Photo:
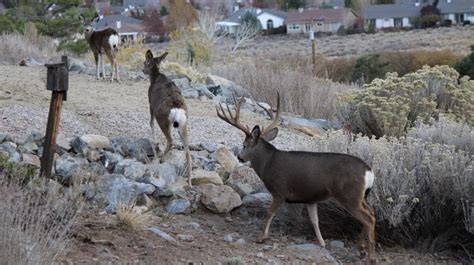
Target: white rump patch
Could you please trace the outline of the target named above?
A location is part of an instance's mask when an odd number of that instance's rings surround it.
[[[185,110],[180,108],[172,108],[170,111],[169,118],[168,116],[170,123],[178,122],[179,127],[181,127],[186,124],[187,119]]]
[[[375,178],[373,171],[366,171],[364,178],[365,182],[365,190],[366,190],[373,187],[374,182]]]
[[[118,48],[119,40],[119,36],[117,35],[110,35],[110,36],[108,40],[109,43],[112,48]]]

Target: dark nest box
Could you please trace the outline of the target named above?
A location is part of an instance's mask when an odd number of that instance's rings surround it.
[[[67,56],[62,56],[61,62],[57,63],[50,63],[45,65],[47,68],[47,90],[55,92],[66,92],[68,89],[68,60]],[[66,97],[63,98],[66,100]]]

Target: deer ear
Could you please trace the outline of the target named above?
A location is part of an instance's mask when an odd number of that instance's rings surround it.
[[[153,60],[153,55],[151,51],[152,50],[147,50],[146,55],[145,57],[147,61],[149,61]]]
[[[85,22],[85,18],[81,13],[79,16],[79,20],[84,24]]]
[[[278,133],[278,128],[276,127],[272,129],[263,135],[262,138],[268,142],[272,141],[273,140],[277,137]]]
[[[93,23],[97,23],[100,19],[100,18],[99,14],[96,13],[92,19],[91,22]]]
[[[260,128],[257,124],[252,130],[251,133],[252,140],[255,141],[259,138],[261,133]]]
[[[156,58],[156,63],[158,64],[165,59],[168,54],[168,52],[167,52],[163,53],[163,54]]]

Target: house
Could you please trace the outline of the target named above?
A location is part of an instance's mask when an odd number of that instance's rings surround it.
[[[411,21],[414,18],[420,16],[420,11],[425,5],[432,4],[434,0],[397,0],[394,4],[374,5],[369,5],[364,8],[363,15],[367,25],[374,24],[376,29],[391,28],[400,28],[404,27],[407,28],[412,26]],[[453,24],[461,24],[467,21],[474,23],[474,0],[439,0],[437,7],[441,13],[442,19],[447,19],[451,20]]]
[[[234,12],[230,17],[225,20],[216,23],[221,29],[231,34],[235,33],[240,25],[241,18],[248,12],[249,12],[255,15],[259,21],[263,30],[269,30],[281,27],[285,25],[285,21],[287,17],[287,13],[283,11],[272,9],[246,8],[241,8]]]
[[[147,7],[151,7],[158,8],[160,5],[160,0],[123,0],[123,7],[140,7],[144,8]]]
[[[144,36],[146,33],[144,24],[141,20],[126,16],[122,15],[112,15],[108,16],[104,16],[97,22],[95,26],[95,30],[101,30],[106,28],[110,28],[114,29],[118,32],[122,39],[130,39],[134,40],[138,37]]]
[[[316,32],[323,32],[336,33],[338,29],[342,26],[346,28],[353,26],[356,20],[356,17],[352,10],[347,8],[319,9],[309,9],[305,10],[300,8],[299,10],[290,12],[288,13],[288,17],[286,22],[287,26],[287,33],[290,34],[306,33],[311,31]]]
[[[462,24],[468,21],[472,24],[474,24],[474,0],[440,0],[437,7],[440,9],[443,19],[447,19],[451,20],[453,24]]]

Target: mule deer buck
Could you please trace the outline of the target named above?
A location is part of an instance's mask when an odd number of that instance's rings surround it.
[[[120,40],[119,34],[114,29],[108,28],[104,29],[100,31],[94,31],[93,26],[99,21],[100,17],[96,14],[89,22],[81,15],[80,16],[81,21],[84,26],[84,31],[85,37],[93,53],[96,67],[96,76],[98,81],[100,78],[100,70],[99,65],[102,69],[102,76],[105,80],[105,70],[103,62],[103,58],[104,52],[109,60],[111,64],[111,81],[115,80],[114,79],[114,75],[118,82],[121,79],[119,78],[118,63],[116,58],[118,51],[118,47]]]
[[[262,242],[268,238],[270,224],[278,208],[283,202],[292,203],[305,203],[319,243],[323,248],[325,244],[319,229],[317,209],[317,203],[328,199],[333,198],[363,224],[363,229],[361,235],[361,243],[367,236],[368,244],[368,263],[374,262],[374,240],[375,214],[365,200],[373,185],[375,177],[370,167],[359,158],[347,154],[337,153],[324,153],[293,151],[280,151],[270,143],[278,134],[278,124],[281,111],[280,106],[280,97],[278,93],[276,116],[270,110],[265,110],[272,116],[273,120],[269,126],[264,128],[257,125],[250,131],[249,127],[240,123],[240,108],[244,98],[235,101],[235,113],[233,114],[228,105],[226,112],[221,104],[216,113],[221,119],[245,133],[245,139],[243,143],[243,148],[237,158],[242,162],[250,161],[250,164],[271,194],[273,199],[265,220],[261,234],[257,237],[257,242]]]
[[[153,141],[156,143],[154,127],[154,118],[158,123],[167,140],[167,145],[163,154],[163,158],[173,147],[173,140],[171,134],[173,127],[177,129],[184,146],[186,153],[188,183],[191,187],[191,174],[192,160],[188,142],[187,120],[188,122],[187,107],[179,88],[169,79],[159,71],[160,65],[167,55],[167,52],[154,59],[152,52],[148,49],[144,64],[143,73],[150,76],[150,84],[148,92],[148,96],[150,105],[150,124]]]

